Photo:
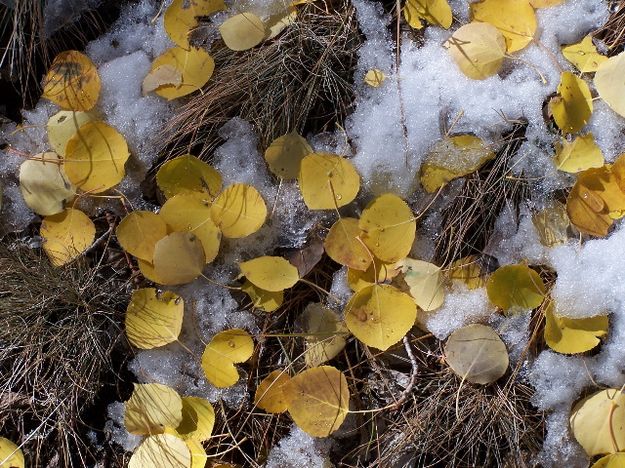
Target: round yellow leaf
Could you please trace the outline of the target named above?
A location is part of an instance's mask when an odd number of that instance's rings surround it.
[[[404,258],[409,254],[415,239],[416,231],[416,222],[412,210],[401,198],[393,194],[383,194],[374,199],[363,211],[359,223],[359,227],[362,232],[361,239],[375,256],[385,262],[392,263]]]
[[[187,438],[185,442],[190,451],[191,457],[191,468],[205,468],[208,460],[208,456],[202,444],[198,440],[191,438]],[[213,464],[210,468],[214,468]]]
[[[345,322],[348,329],[354,336],[367,345],[384,351],[394,344],[401,340],[414,324],[416,318],[417,308],[415,303],[409,295],[390,285],[379,285],[375,284],[362,289],[354,294],[345,307]]]
[[[600,342],[600,338],[607,335],[609,323],[607,316],[599,316],[577,319],[556,315],[552,302],[545,309],[545,316],[546,322],[544,332],[544,337],[545,341],[550,348],[557,352],[565,354],[573,354],[586,352],[596,347]]]
[[[498,29],[488,23],[473,22],[462,26],[445,42],[444,46],[449,52],[452,58],[460,69],[467,77],[477,80],[483,80],[498,73],[501,68],[506,52],[505,38]]]
[[[272,312],[278,309],[283,304],[284,294],[283,290],[275,292],[267,291],[260,288],[251,283],[249,280],[245,280],[244,284],[241,286],[241,290],[248,295],[252,302],[254,307],[262,310],[266,312]]]
[[[511,53],[523,49],[532,41],[537,28],[537,22],[534,10],[529,0],[483,0],[478,2],[470,4],[471,19],[477,21],[489,23],[498,28],[505,38],[508,52]]]
[[[287,401],[288,410],[295,423],[304,431],[313,437],[327,437],[341,426],[349,410],[349,391],[346,378],[339,370],[330,366],[322,366],[306,370],[292,378],[282,386],[284,395]]]
[[[230,329],[216,334],[211,341],[206,347],[202,356],[202,367],[209,382],[220,389],[234,385],[239,380],[239,374],[234,364],[245,362],[252,356],[254,349],[254,344],[252,338],[245,330],[239,329]]]
[[[584,80],[569,72],[563,72],[561,76],[561,80],[557,90],[559,94],[552,98],[549,104],[549,108],[553,116],[557,126],[565,133],[575,133],[580,131],[586,124],[590,118],[593,110],[592,97],[589,87]]]
[[[275,175],[284,179],[294,179],[298,177],[302,159],[313,151],[306,139],[299,135],[297,132],[293,131],[274,140],[266,150],[264,156],[271,171]]]
[[[563,140],[561,144],[556,145],[556,151],[555,162],[557,169],[565,172],[574,173],[586,170],[590,168],[598,168],[604,165],[604,157],[600,149],[597,145],[592,134],[576,137],[574,141],[569,143],[567,140]]]
[[[0,468],[25,468],[25,463],[22,450],[14,443],[10,440],[2,437],[0,437]]]
[[[612,57],[600,64],[594,78],[594,83],[599,95],[612,109],[615,112],[621,116],[625,117],[625,83],[622,76],[625,72],[625,51],[615,56]]]
[[[400,273],[399,267],[398,269],[395,263],[385,263],[374,257],[373,261],[369,266],[366,271],[348,269],[348,273],[347,278],[348,284],[352,291],[357,292],[366,287],[378,283],[384,283],[390,281]]]
[[[346,159],[338,155],[327,153],[312,153],[302,159],[298,180],[305,204],[312,210],[335,209],[346,205],[354,200],[360,189],[360,177],[350,162]]]
[[[200,241],[204,251],[206,264],[212,262],[218,254],[221,240],[221,231],[214,223],[211,216],[211,200],[208,194],[200,192],[187,192],[185,193],[180,193],[167,200],[160,210],[159,215],[172,230],[181,232],[188,231],[194,234]]]
[[[134,291],[127,309],[125,321],[126,333],[131,344],[140,349],[150,349],[166,345],[177,340],[182,328],[184,309],[184,303],[183,298],[170,291],[160,292],[153,288],[145,288]]]
[[[167,226],[163,218],[153,212],[137,210],[130,213],[120,222],[116,229],[116,235],[119,242],[123,249],[130,254],[145,261],[151,262],[153,258],[155,246],[158,241],[167,235]]]
[[[582,73],[596,72],[599,66],[609,58],[599,54],[596,47],[593,42],[591,35],[587,35],[581,42],[567,46],[562,47],[562,53],[566,59],[574,65]]]
[[[160,284],[167,285],[174,285],[187,283],[192,281],[196,278],[201,275],[205,262],[204,250],[200,241],[193,233],[187,232],[173,232],[157,242],[155,246],[153,262],[155,277],[160,280]]]
[[[69,262],[77,257],[91,246],[95,238],[96,229],[91,219],[79,210],[69,208],[55,215],[45,217],[41,225],[40,234],[44,241],[43,248],[54,266],[61,266]]]
[[[225,238],[240,238],[245,237],[259,230],[264,223],[267,216],[267,209],[264,201],[261,195],[254,187],[244,184],[233,184],[228,187],[215,199],[211,208],[211,215],[214,222],[221,230]]]
[[[85,55],[77,51],[70,50],[62,52],[55,57],[48,72],[43,81],[43,97],[53,102],[65,110],[87,111],[93,108],[98,100],[101,84],[97,69],[93,62]]]
[[[573,408],[570,419],[571,430],[576,440],[590,457],[617,452],[620,448],[625,447],[625,401],[625,395],[618,389],[606,389],[595,393],[577,403]]]
[[[382,85],[386,78],[386,76],[381,70],[377,69],[372,69],[367,71],[364,77],[364,82],[368,85],[372,87],[376,88]]]
[[[494,382],[504,375],[509,365],[509,357],[504,343],[492,328],[481,324],[473,324],[461,328],[453,332],[449,337],[445,345],[445,358],[450,367],[459,377],[473,383],[485,385]]]
[[[187,50],[179,47],[173,47],[165,52],[154,60],[152,64],[151,72],[162,66],[167,65],[171,66],[180,71],[182,78],[180,85],[173,84],[160,86],[154,93],[169,100],[175,99],[190,94],[199,90],[207,83],[213,73],[215,65],[213,58],[204,49],[191,47]]]
[[[448,29],[451,25],[453,20],[451,7],[446,0],[406,0],[403,10],[404,17],[407,23],[412,27],[419,30],[423,27],[422,20],[432,25],[439,26]]]
[[[176,391],[165,385],[154,383],[149,384],[134,384],[134,390],[129,400],[125,402],[124,424],[128,432],[141,435],[160,434],[168,427],[177,427],[182,419],[182,400]]]
[[[60,111],[49,119],[46,127],[49,143],[58,155],[65,156],[66,146],[70,138],[74,136],[82,125],[97,120],[97,115],[93,112]]]
[[[216,197],[221,190],[222,186],[222,177],[214,168],[189,153],[170,160],[163,164],[156,175],[156,182],[159,188],[168,199],[180,193],[187,192],[206,192],[212,199]]]
[[[283,386],[290,381],[290,376],[282,370],[274,370],[266,377],[261,381],[256,390],[255,395],[254,404],[258,407],[269,413],[282,413],[288,410],[287,403],[283,391]]]
[[[268,31],[259,17],[250,12],[246,12],[230,17],[219,26],[219,31],[226,46],[234,51],[242,51],[250,49],[261,43],[268,35]]]
[[[46,152],[35,155],[20,165],[19,174],[20,190],[27,205],[36,213],[43,216],[53,215],[63,211],[65,202],[71,200],[75,194],[75,188],[67,179],[64,173],[61,159],[55,152]]]
[[[69,180],[85,192],[97,193],[102,192],[118,184],[123,178],[125,174],[124,166],[129,157],[128,146],[123,136],[113,128],[102,122],[88,122],[79,128],[78,132],[70,138],[67,144],[64,168]]]
[[[539,306],[543,301],[546,291],[545,286],[539,274],[534,270],[525,265],[519,264],[506,265],[499,268],[491,275],[487,282],[487,293],[490,300],[493,304],[505,311],[511,311],[515,309],[533,309]]]
[[[282,257],[268,256],[262,256],[239,264],[241,272],[246,278],[246,279],[259,288],[272,292],[282,291],[295,285],[299,279],[299,273],[296,267]]]
[[[204,398],[194,397],[182,397],[182,420],[176,430],[183,439],[193,439],[200,442],[207,440],[211,437],[215,421],[215,412],[210,402]]]
[[[154,265],[150,262],[145,261],[137,258],[137,263],[141,273],[146,279],[155,283],[162,284],[162,282],[158,278],[154,270]]]
[[[625,453],[621,452],[607,455],[601,458],[594,463],[590,468],[625,468]]]
[[[190,449],[184,440],[170,433],[162,433],[147,437],[139,446],[132,455],[128,464],[128,468],[192,468],[191,453]]]
[[[404,276],[404,280],[410,289],[410,294],[418,306],[425,311],[432,311],[437,309],[444,303],[445,291],[440,267],[430,263],[414,259],[406,258],[397,263],[401,270]]]
[[[324,243],[324,248],[328,256],[336,262],[352,269],[366,271],[372,261],[373,257],[362,240],[357,239],[361,232],[358,224],[358,220],[354,218],[340,218],[330,229]]]

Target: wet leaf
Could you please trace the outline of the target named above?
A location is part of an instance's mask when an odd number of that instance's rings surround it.
[[[177,89],[182,85],[182,72],[172,64],[164,64],[150,71],[143,80],[142,87],[142,93],[144,96],[165,86],[172,86]]]
[[[324,242],[325,251],[330,258],[341,265],[346,266],[352,269],[366,271],[372,261],[373,257],[365,245],[363,241],[356,238],[361,234],[358,219],[345,217],[336,221],[329,231]]]
[[[139,446],[132,455],[128,464],[128,468],[192,468],[191,455],[190,449],[184,440],[170,432],[148,436]]]
[[[591,35],[587,35],[581,42],[567,46],[562,46],[562,53],[566,59],[574,65],[580,72],[585,73],[596,72],[599,66],[609,58],[599,54],[596,47],[593,42]]]
[[[615,112],[621,116],[625,117],[625,83],[622,78],[625,71],[625,53],[623,52],[618,55],[612,57],[600,64],[594,78],[594,84],[599,95],[612,109]]]
[[[282,305],[284,298],[284,292],[282,291],[273,292],[264,290],[254,285],[250,281],[246,280],[240,289],[250,298],[254,307],[267,312],[272,312],[278,309]]]
[[[470,4],[471,19],[477,21],[489,23],[498,28],[505,38],[508,52],[510,53],[515,52],[524,48],[532,41],[537,28],[537,22],[534,10],[528,0],[484,0]]]
[[[604,165],[604,157],[600,149],[597,145],[592,134],[577,137],[571,143],[564,139],[561,144],[556,144],[556,151],[555,162],[557,169],[565,172],[574,173],[586,170],[590,168],[598,168]]]
[[[208,440],[211,437],[215,421],[215,412],[210,402],[203,398],[189,396],[181,398],[182,404],[182,419],[176,430],[183,439],[193,439],[200,442]]]
[[[466,285],[467,288],[471,290],[483,287],[486,283],[485,276],[482,272],[478,257],[475,255],[469,255],[453,262],[450,267],[449,275],[452,281],[459,281]]]
[[[229,329],[216,334],[211,341],[206,347],[202,356],[202,367],[209,382],[216,387],[221,388],[229,387],[235,384],[239,378],[238,372],[234,364],[246,362],[252,356],[254,349],[254,344],[252,338],[245,330],[239,329]]]
[[[460,69],[467,77],[477,80],[483,80],[498,73],[501,68],[506,52],[506,42],[504,37],[498,29],[491,24],[478,22],[474,22],[462,26],[445,42],[444,46],[449,52],[452,58]]]
[[[448,29],[451,25],[453,19],[451,8],[446,0],[406,0],[403,10],[404,17],[407,23],[412,27],[416,29],[423,29],[423,22]]]
[[[379,69],[375,68],[366,72],[364,78],[364,82],[368,85],[372,87],[377,88],[382,85],[386,78],[386,75]]]
[[[308,367],[316,367],[336,357],[344,348],[346,344],[346,339],[349,333],[345,324],[338,316],[335,312],[318,303],[311,303],[305,309],[299,318],[302,324],[302,328],[307,335],[305,342],[305,362]]]
[[[10,440],[2,437],[0,437],[0,468],[25,468],[25,463],[22,450],[14,443]]]
[[[153,61],[150,73],[164,66],[168,66],[172,67],[180,72],[182,78],[180,84],[164,84],[157,88],[154,92],[158,95],[169,100],[175,99],[190,94],[199,90],[206,84],[211,77],[213,73],[215,65],[213,58],[204,49],[191,47],[187,50],[179,47],[174,47],[169,49],[159,56]]]
[[[60,111],[49,119],[46,126],[49,143],[57,154],[61,156],[65,156],[67,143],[77,132],[80,127],[86,123],[96,121],[97,117],[93,111],[89,112],[64,111]]]
[[[570,225],[570,221],[566,209],[566,205],[554,200],[546,205],[544,209],[533,214],[532,221],[537,232],[541,243],[546,246],[550,247],[568,242],[568,229]]]
[[[298,180],[304,201],[308,208],[312,210],[322,210],[339,208],[348,204],[354,200],[360,189],[360,177],[350,162],[346,159],[338,155],[327,153],[312,153],[302,158]]]

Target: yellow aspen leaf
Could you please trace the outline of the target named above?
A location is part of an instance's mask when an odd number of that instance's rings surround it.
[[[589,457],[618,452],[620,448],[625,447],[625,426],[622,422],[625,418],[625,396],[619,389],[613,388],[597,392],[579,401],[572,409],[570,420],[571,430],[575,438]]]
[[[400,273],[400,269],[396,265],[396,263],[386,263],[374,257],[373,261],[369,266],[366,271],[348,269],[348,274],[347,278],[348,284],[353,291],[357,292],[366,287],[378,283],[384,283],[390,281]]]
[[[299,173],[302,159],[313,151],[306,139],[300,136],[297,132],[293,131],[274,140],[263,154],[272,173],[278,177],[285,179],[296,179]]]
[[[60,213],[50,216],[44,217],[40,230],[40,234],[44,241],[43,245],[43,249],[54,266],[60,266],[64,265],[77,257],[85,251],[92,245],[95,238],[96,229],[90,218],[82,212],[76,209],[68,208]]]
[[[416,29],[421,29],[424,22],[447,29],[451,26],[453,20],[451,7],[446,0],[406,0],[403,10],[404,17],[407,23],[412,27]]]
[[[89,57],[77,51],[70,50],[62,52],[55,57],[43,82],[43,97],[60,106],[63,110],[88,111],[94,107],[98,99],[101,87],[101,82],[95,65]]]
[[[286,398],[289,413],[299,428],[310,435],[316,437],[327,437],[338,429],[343,422],[349,410],[349,400],[350,396],[346,378],[340,371],[331,366],[322,366],[306,370],[292,378],[283,385],[283,392]]]
[[[553,302],[550,302],[545,309],[545,321],[544,338],[547,345],[556,352],[564,354],[573,354],[586,352],[596,347],[601,342],[600,338],[606,336],[608,332],[609,321],[607,316],[601,315],[593,317],[577,319],[561,316],[556,314]]]
[[[14,443],[10,440],[2,437],[0,437],[0,468],[25,468],[25,462],[22,450]]]
[[[386,75],[379,69],[375,68],[367,71],[364,77],[364,82],[368,85],[372,87],[376,88],[382,85],[386,78]]]
[[[487,162],[495,158],[495,154],[480,138],[470,135],[457,135],[459,136],[446,137],[438,141],[425,157],[420,170],[420,181],[427,193],[433,193],[452,180],[472,173],[476,171]]]
[[[375,284],[362,289],[354,294],[345,307],[345,322],[348,329],[354,336],[367,345],[384,351],[402,339],[415,323],[417,310],[415,302],[409,295],[390,285],[379,285]]]
[[[191,456],[191,463],[190,468],[205,468],[207,464],[208,460],[208,456],[201,442],[192,438],[188,438],[184,440],[186,444],[189,449]]]
[[[463,74],[472,79],[483,80],[498,73],[501,68],[506,52],[506,40],[499,30],[489,23],[474,22],[462,26],[443,44]]]
[[[509,365],[509,357],[505,344],[491,327],[479,324],[473,324],[461,328],[453,332],[449,337],[445,345],[445,360],[454,372],[462,379],[474,383],[484,385],[494,382],[504,375]]]
[[[305,352],[304,356],[307,367],[316,367],[336,357],[344,348],[346,344],[346,339],[349,333],[345,324],[334,311],[318,303],[310,303],[299,317],[303,330],[307,335],[305,341]]]
[[[215,412],[210,402],[204,398],[196,397],[182,397],[182,419],[176,430],[184,440],[193,439],[200,442],[208,440],[212,434],[215,421]]]
[[[150,262],[137,258],[137,263],[140,271],[143,276],[147,279],[155,283],[161,284],[163,283],[159,280],[154,271],[154,265]]]
[[[165,86],[172,86],[177,89],[182,85],[182,72],[174,66],[170,64],[164,64],[150,71],[143,80],[142,85],[142,93],[144,96]]]
[[[357,238],[361,233],[358,219],[346,217],[336,221],[329,231],[324,243],[324,247],[325,251],[330,258],[341,265],[346,266],[352,269],[366,271],[371,263],[373,258],[363,241]]]
[[[437,309],[443,304],[445,296],[445,290],[442,277],[441,268],[431,263],[419,260],[409,258],[405,258],[396,264],[402,271],[404,280],[409,287],[410,294],[418,306],[425,311],[432,311]]]
[[[204,253],[206,263],[212,262],[218,254],[222,235],[220,230],[214,223],[211,216],[211,200],[208,194],[201,192],[182,192],[168,199],[161,209],[159,215],[172,230],[182,232],[187,231],[192,233],[200,240]]]
[[[130,254],[145,261],[151,262],[153,258],[155,245],[161,239],[167,235],[167,225],[162,217],[152,212],[136,210],[130,213],[120,222],[116,229],[116,234],[118,241],[124,250]]]
[[[498,307],[509,313],[519,309],[525,310],[537,308],[543,301],[546,291],[545,286],[539,274],[534,270],[525,265],[519,264],[501,266],[491,275],[487,282],[487,293],[490,301]]]
[[[181,438],[171,433],[160,433],[162,434],[150,435],[140,444],[132,455],[128,463],[128,468],[192,468],[191,452],[186,442]]]
[[[537,232],[541,243],[546,246],[549,247],[566,243],[568,239],[568,230],[571,224],[567,212],[566,207],[563,203],[553,200],[545,206],[545,208],[537,212],[532,215],[532,221]]]
[[[295,6],[289,6],[285,11],[272,15],[266,20],[264,24],[267,31],[266,41],[274,38],[290,25],[294,24],[297,17],[297,12]]]
[[[177,340],[182,328],[184,309],[184,302],[181,296],[169,291],[160,292],[153,288],[142,288],[134,291],[126,311],[125,324],[126,332],[129,342],[134,346],[141,349],[150,349],[166,345]]]
[[[480,266],[478,257],[475,255],[471,255],[458,259],[450,265],[449,276],[453,281],[457,281],[465,284],[468,289],[473,290],[484,286],[486,282]]]
[[[191,47],[187,50],[179,47],[174,47],[167,50],[153,61],[150,73],[162,66],[168,65],[178,70],[182,76],[182,80],[179,85],[169,84],[171,85],[164,84],[154,91],[158,95],[169,100],[175,99],[190,94],[199,90],[207,83],[213,73],[215,65],[213,58],[204,49]]]
[[[396,262],[409,254],[415,239],[416,231],[416,222],[412,211],[405,201],[393,194],[387,193],[379,196],[369,203],[362,213],[359,223],[359,227],[362,232],[361,238],[370,251],[379,259],[388,263]]]
[[[608,104],[612,110],[621,116],[625,117],[625,83],[622,78],[625,71],[625,51],[620,54],[610,58],[599,65],[594,78],[594,84],[598,93],[602,100]]]
[[[563,3],[566,0],[530,0],[530,3],[533,7],[537,9],[542,8],[546,8],[559,5]]]
[[[265,290],[258,287],[253,284],[248,280],[245,280],[244,284],[241,286],[241,290],[251,299],[253,306],[266,312],[272,312],[278,309],[282,305],[284,298],[284,294],[283,290],[274,292]]]
[[[265,26],[259,17],[250,12],[246,12],[230,17],[219,26],[219,31],[223,40],[227,47],[234,51],[244,51],[252,48],[259,44],[268,36],[268,32]]]
[[[160,434],[164,432],[165,428],[177,427],[182,419],[182,400],[175,390],[165,385],[154,383],[147,384],[134,384],[133,394],[125,403],[124,425],[128,431],[133,434],[143,435]]]
[[[204,16],[208,16],[214,13],[226,9],[223,0],[174,0],[164,13],[164,27],[171,40],[177,45],[186,49],[190,47],[189,40],[189,35],[193,29],[198,26],[198,22],[197,17]]]
[[[595,142],[593,135],[589,134],[577,137],[571,142],[562,139],[562,143],[556,145],[556,153],[554,161],[558,170],[571,173],[577,173],[592,168],[598,168],[603,166],[605,162],[603,154]]]
[[[299,186],[305,203],[310,210],[336,209],[346,205],[354,200],[360,189],[360,177],[350,162],[341,156],[329,153],[312,153],[302,158],[298,180]]]
[[[625,215],[625,194],[620,188],[616,174],[609,165],[599,168],[592,168],[577,174],[577,180],[567,199],[567,210],[571,223],[582,232],[600,237],[606,236],[614,220]]]
[[[92,111],[88,112],[64,111],[60,111],[51,117],[46,126],[49,143],[57,154],[61,156],[65,156],[65,152],[68,141],[76,134],[81,126],[89,122],[97,120],[97,115]]]
[[[161,284],[166,285],[173,285],[189,283],[201,275],[205,262],[205,254],[200,240],[192,232],[174,232],[160,239],[156,244],[153,258],[154,274]]]
[[[621,452],[613,453],[605,456],[596,461],[590,468],[625,468],[625,453]]]
[[[211,214],[213,221],[221,230],[225,238],[240,238],[245,237],[259,230],[264,223],[267,216],[267,210],[266,205],[261,195],[254,187],[244,184],[233,184],[226,188],[214,201],[211,207]]]
[[[216,334],[211,341],[206,347],[202,356],[202,367],[206,377],[209,382],[216,387],[221,388],[229,387],[235,384],[239,378],[238,372],[234,364],[246,362],[252,356],[254,349],[254,344],[252,338],[245,330],[239,329],[229,329]]]
[[[603,63],[608,60],[608,57],[599,54],[596,47],[593,42],[591,35],[586,35],[583,40],[578,43],[562,47],[562,53],[566,59],[576,67],[580,72],[585,73],[596,72],[599,66]]]
[[[102,122],[94,121],[82,125],[76,134],[70,138],[66,146],[66,152],[64,164],[64,170],[69,180],[84,192],[97,193],[102,192],[118,184],[125,177],[125,170],[124,166],[129,157],[128,147],[126,141],[122,135],[112,127]]]
[[[246,279],[259,288],[272,292],[282,291],[295,285],[299,280],[299,273],[296,267],[282,257],[270,256],[261,256],[239,264],[242,275],[246,277]]]
[[[563,72],[561,76],[561,80],[557,89],[558,95],[552,98],[549,103],[549,108],[558,127],[565,133],[575,133],[580,131],[586,124],[590,118],[593,110],[592,98],[589,87],[584,80],[569,72]]]
[[[518,51],[524,48],[532,41],[537,28],[537,22],[534,10],[529,0],[483,0],[470,4],[471,20],[489,23],[498,28],[505,38],[508,52],[510,53]]]
[[[42,216],[47,216],[57,214],[63,211],[66,202],[71,200],[75,194],[75,188],[67,179],[64,172],[61,158],[55,152],[44,152],[33,156],[22,163],[19,170],[19,176],[20,190],[26,204],[36,213]]]
[[[262,380],[258,386],[255,393],[254,404],[258,407],[269,413],[277,414],[287,411],[287,405],[286,398],[283,392],[283,386],[290,381],[290,376],[284,371],[279,369],[273,371]]]
[[[158,187],[166,198],[170,198],[180,193],[202,191],[208,193],[211,198],[215,198],[222,189],[222,178],[219,172],[211,166],[194,156],[189,154],[185,154],[168,161],[161,166],[156,175],[156,182]]]

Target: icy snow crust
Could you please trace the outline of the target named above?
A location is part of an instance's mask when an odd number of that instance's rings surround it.
[[[598,355],[591,358],[563,356],[546,350],[533,362],[524,363],[530,382],[536,387],[535,405],[550,412],[542,464],[572,467],[587,465],[586,457],[568,433],[568,415],[572,404],[592,382],[621,387],[625,370],[625,243],[625,229],[617,229],[610,238],[548,249],[540,244],[529,210],[546,199],[551,191],[572,186],[573,178],[557,172],[552,161],[554,136],[543,119],[543,101],[556,90],[562,70],[572,69],[559,52],[559,45],[576,42],[608,19],[607,4],[601,0],[567,0],[563,5],[537,11],[541,45],[532,45],[509,60],[499,75],[477,82],[462,75],[441,45],[452,32],[428,26],[423,44],[415,44],[407,37],[402,37],[399,70],[395,69],[394,39],[390,34],[390,20],[377,1],[353,0],[365,38],[355,75],[356,105],[344,128],[356,151],[352,155],[344,134],[307,135],[314,149],[349,155],[363,179],[362,201],[387,190],[417,201],[422,193],[415,176],[428,149],[452,127],[454,133],[471,132],[497,148],[501,136],[518,118],[529,121],[526,138],[513,163],[512,172],[535,180],[531,202],[522,208],[520,220],[504,209],[487,252],[503,264],[525,261],[550,266],[559,273],[553,294],[561,314],[579,317],[610,313],[610,336]],[[99,68],[103,88],[98,106],[103,118],[125,136],[133,154],[120,189],[134,209],[157,209],[143,200],[139,184],[154,163],[160,138],[167,120],[178,104],[141,93],[141,83],[154,58],[172,45],[164,32],[157,0],[141,0],[125,8],[109,32],[88,45],[87,53]],[[301,247],[310,229],[329,215],[308,212],[294,183],[283,183],[279,190],[270,178],[252,124],[235,118],[220,130],[225,143],[214,153],[214,165],[223,175],[225,184],[243,182],[256,186],[274,212],[268,224],[247,239],[225,242],[219,258],[204,272],[215,282],[224,284],[236,278],[236,262],[272,252],[275,247]],[[217,389],[205,381],[198,359],[211,336],[225,328],[240,327],[258,333],[253,316],[241,308],[229,290],[198,281],[175,289],[185,300],[185,321],[180,343],[138,353],[130,366],[140,382],[158,382],[172,386],[182,394],[200,396],[235,407],[249,403],[243,379],[233,388]],[[36,218],[22,201],[15,175],[24,155],[48,150],[44,124],[59,109],[43,99],[33,111],[24,111],[24,128],[6,125],[0,129],[0,134],[12,147],[0,153],[0,179],[4,197],[0,231],[20,231]],[[521,360],[528,337],[529,316],[500,317],[488,300],[484,288],[471,291],[455,285],[441,308],[425,318],[429,328],[440,340],[467,323],[483,322],[495,327],[507,343],[513,361]],[[319,443],[294,426],[290,434],[272,449],[266,466],[320,467],[327,463],[328,443]],[[587,130],[593,133],[607,160],[611,161],[624,151],[624,121],[598,99]],[[462,183],[456,180],[445,189],[440,200],[421,222],[412,255],[430,260],[443,206],[455,196]],[[111,438],[130,451],[140,440],[126,433],[123,424],[123,403],[114,403],[109,409]],[[335,274],[330,306],[340,309],[350,295],[344,268]],[[263,15],[275,13],[276,0],[248,0],[238,7]],[[363,84],[363,75],[371,68],[381,69],[388,78],[380,88],[372,88]],[[468,22],[468,0],[451,0],[455,19]],[[104,209],[121,210],[117,201],[99,201],[97,205],[81,205],[93,215]],[[217,15],[215,23],[228,16]]]

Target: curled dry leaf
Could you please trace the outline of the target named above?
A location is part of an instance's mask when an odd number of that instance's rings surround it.
[[[323,258],[324,249],[323,242],[319,238],[315,236],[307,242],[305,246],[301,248],[288,250],[285,255],[289,262],[297,267],[300,278],[304,278],[319,262]]]
[[[546,292],[546,288],[539,274],[534,270],[525,265],[519,264],[506,265],[499,268],[491,275],[487,282],[487,293],[490,301],[498,307],[509,313],[519,310],[530,310],[539,306],[542,302]]]
[[[200,240],[192,232],[174,232],[160,239],[155,246],[153,261],[154,274],[160,284],[167,285],[174,285],[188,283],[201,275],[205,262],[205,254]]]
[[[477,80],[483,80],[498,73],[501,68],[506,52],[506,44],[505,39],[501,32],[491,24],[478,22],[462,25],[445,43],[443,47],[447,48],[452,58],[460,69],[467,77]]]
[[[40,230],[40,234],[44,241],[43,248],[45,252],[54,266],[62,266],[79,256],[92,245],[95,238],[96,229],[91,219],[79,210],[68,208],[60,213],[50,216],[44,217]]]
[[[254,404],[258,407],[269,413],[282,413],[287,411],[287,402],[283,390],[284,385],[290,381],[290,376],[283,370],[278,369],[273,371],[261,381],[257,388],[255,393]]]
[[[461,328],[453,332],[449,337],[445,345],[445,359],[453,371],[464,380],[478,384],[486,385],[494,382],[504,375],[509,365],[509,357],[504,343],[492,328],[481,324],[473,324]]]
[[[101,82],[95,65],[89,57],[77,51],[70,50],[62,52],[55,57],[43,82],[43,92],[42,97],[47,99],[60,106],[63,110],[88,111],[94,107],[99,97]]]
[[[46,126],[49,143],[57,154],[64,157],[66,148],[68,142],[78,131],[81,126],[89,122],[96,121],[97,117],[96,113],[92,111],[88,112],[74,111],[60,111],[51,117]]]
[[[67,179],[64,173],[61,158],[53,152],[40,153],[25,161],[20,165],[19,176],[20,190],[26,204],[36,213],[42,216],[54,215],[63,211],[65,203],[73,198],[75,194],[75,188]]]
[[[234,385],[239,380],[239,374],[234,364],[245,362],[252,356],[254,349],[254,343],[249,333],[242,329],[229,329],[216,334],[211,341],[206,347],[202,356],[202,367],[209,382],[216,387],[223,388]]]
[[[625,395],[618,389],[613,388],[599,391],[579,401],[572,409],[570,420],[571,430],[576,440],[590,457],[617,452],[620,448],[625,447],[625,426],[622,422],[625,418]]]
[[[218,195],[222,188],[222,178],[219,172],[209,165],[190,154],[186,154],[170,160],[163,164],[156,174],[156,182],[158,187],[166,198],[168,199],[180,193],[193,192],[206,192],[213,199]]]
[[[367,345],[384,351],[402,339],[414,324],[417,312],[416,304],[409,295],[392,286],[375,284],[364,288],[354,294],[345,307],[345,322],[348,329],[354,336]]]
[[[182,328],[184,309],[184,303],[183,298],[170,291],[160,292],[153,288],[142,288],[134,291],[126,311],[125,324],[127,337],[131,344],[140,349],[150,349],[166,345],[177,340]]]
[[[303,431],[315,437],[326,437],[338,429],[343,422],[349,410],[349,400],[350,396],[346,378],[339,370],[330,366],[322,366],[306,370],[292,378],[282,387],[287,403],[289,413],[295,422]]]
[[[125,402],[124,424],[127,430],[133,434],[146,435],[162,433],[167,428],[177,427],[182,420],[182,400],[175,390],[165,385],[154,383],[148,384],[134,384],[134,390],[129,400]]]
[[[214,201],[211,207],[211,216],[214,222],[221,230],[225,238],[240,238],[245,237],[259,230],[266,220],[267,214],[267,207],[261,195],[254,187],[244,184],[233,184],[226,188]]]
[[[416,233],[416,221],[412,211],[405,201],[393,194],[388,193],[379,196],[366,206],[359,221],[359,227],[362,232],[361,238],[370,251],[379,259],[388,263],[396,262],[408,255],[413,245]]]
[[[246,279],[259,288],[272,292],[282,291],[295,285],[299,279],[298,269],[282,257],[270,256],[262,256],[239,264],[242,275],[246,277]]]
[[[312,153],[302,158],[298,180],[299,186],[305,203],[309,209],[314,210],[336,209],[351,203],[355,198],[360,189],[360,177],[351,163],[343,157],[329,153]]]
[[[116,229],[116,234],[118,241],[124,250],[130,254],[145,261],[151,262],[153,258],[155,246],[158,241],[167,235],[167,225],[162,217],[152,212],[136,210],[130,213],[120,222]]]
[[[470,4],[470,12],[472,20],[488,23],[496,27],[505,37],[507,49],[509,53],[515,52],[524,48],[533,40],[537,27],[537,22],[534,10],[529,0],[481,0],[481,1]]]

